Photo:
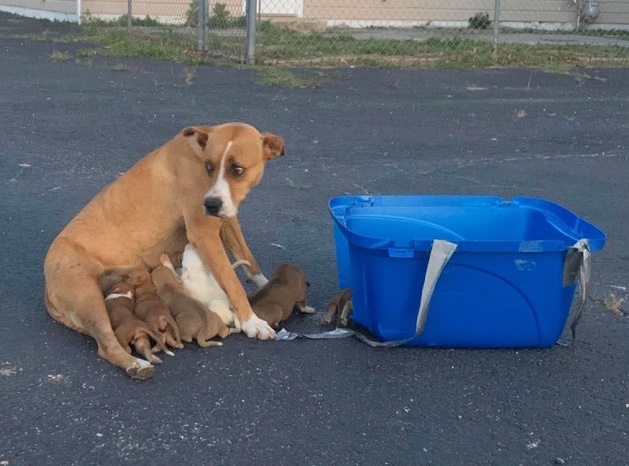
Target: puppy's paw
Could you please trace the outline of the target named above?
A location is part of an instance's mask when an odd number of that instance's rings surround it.
[[[147,361],[139,358],[135,358],[135,363],[131,366],[126,368],[126,372],[130,377],[142,380],[144,380],[152,377],[154,373],[154,367]]]
[[[158,357],[153,354],[149,355],[148,354],[147,360],[152,364],[162,364],[163,361]]]
[[[270,340],[276,338],[276,332],[269,326],[267,322],[254,315],[250,319],[241,323],[241,328],[244,333],[250,338],[255,338],[263,340]]]
[[[307,314],[312,314],[316,313],[316,311],[313,307],[307,306],[302,306],[304,307],[300,307],[300,312]]]

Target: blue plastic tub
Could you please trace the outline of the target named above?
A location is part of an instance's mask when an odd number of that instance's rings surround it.
[[[575,292],[575,285],[562,286],[564,260],[567,252],[579,239],[588,239],[590,252],[604,248],[606,237],[602,231],[561,206],[542,199],[521,197],[506,201],[498,197],[482,196],[345,196],[332,198],[328,206],[336,225],[334,231],[340,288],[352,287],[354,306],[353,319],[385,342],[413,338],[426,267],[434,239],[447,240],[458,245],[438,280],[431,301],[423,332],[406,344],[414,346],[496,348],[517,347],[548,347],[557,341],[566,322]]]

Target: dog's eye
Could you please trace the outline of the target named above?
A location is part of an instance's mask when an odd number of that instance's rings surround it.
[[[210,161],[206,161],[205,164],[205,168],[208,174],[212,174],[214,170],[214,168]]]
[[[235,164],[232,164],[230,168],[231,172],[231,173],[234,177],[238,177],[242,175],[244,173],[245,169],[242,167]]]

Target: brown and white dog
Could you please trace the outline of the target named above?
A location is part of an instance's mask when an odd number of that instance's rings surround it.
[[[176,273],[168,265],[162,265],[152,271],[151,276],[161,298],[175,318],[180,329],[182,341],[191,342],[194,338],[200,347],[221,346],[220,342],[209,341],[217,335],[224,339],[231,333],[219,316],[198,300],[190,296]],[[166,260],[162,259],[162,263],[168,260],[166,255]]]
[[[249,301],[257,316],[263,319],[270,325],[275,327],[288,318],[296,307],[303,313],[313,314],[316,310],[306,304],[306,294],[309,283],[303,271],[292,264],[280,264],[274,271],[267,284],[258,290],[249,294]]]
[[[246,259],[251,265],[246,275],[261,286],[266,280],[246,243],[236,216],[240,204],[252,187],[261,182],[266,162],[284,154],[284,139],[270,133],[261,133],[251,126],[239,122],[214,126],[199,126],[186,128],[165,144],[141,159],[125,173],[95,196],[69,223],[53,241],[44,260],[45,301],[48,311],[52,317],[70,328],[93,337],[97,341],[99,355],[131,376],[142,379],[151,378],[154,368],[147,361],[129,355],[115,338],[106,310],[99,278],[112,272],[124,273],[137,269],[151,270],[159,265],[159,256],[165,252],[173,257],[180,255],[188,242],[194,245],[199,255],[227,294],[245,333],[252,338],[275,339],[275,332],[268,324],[253,313],[245,292],[228,258],[226,248],[232,252],[236,260]]]
[[[152,331],[145,322],[137,318],[134,314],[134,309],[135,303],[133,287],[127,283],[122,281],[113,285],[105,294],[105,304],[110,320],[112,328],[119,342],[130,355],[132,345],[138,353],[142,355],[151,363],[160,363],[162,362],[158,357],[154,355],[152,350],[151,339],[156,342],[157,346],[171,356],[174,355],[163,345],[162,338]]]

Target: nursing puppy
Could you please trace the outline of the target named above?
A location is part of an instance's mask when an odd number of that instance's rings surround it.
[[[306,304],[306,294],[309,283],[303,271],[292,264],[282,264],[277,266],[267,284],[255,292],[249,294],[249,300],[255,313],[273,327],[277,327],[279,323],[287,319],[296,307],[303,313],[314,313],[316,310]]]
[[[204,265],[195,248],[191,244],[187,244],[184,250],[182,261],[181,278],[183,284],[190,295],[209,307],[212,311],[216,313],[226,325],[240,331],[240,323],[231,308],[231,304],[227,295],[222,289],[213,275]],[[251,265],[245,260],[240,260],[231,265],[235,270],[238,266],[245,265]],[[170,261],[166,262],[162,260],[162,264],[168,267],[174,272],[174,267]]]
[[[190,342],[196,340],[200,347],[221,346],[221,342],[209,341],[218,335],[222,338],[228,337],[230,331],[217,314],[213,312],[202,303],[189,295],[177,275],[167,266],[162,265],[152,271],[151,276],[160,297],[168,307],[179,327],[182,341]]]
[[[134,292],[132,286],[124,282],[115,283],[106,293],[105,298],[105,304],[110,321],[116,337],[127,353],[131,354],[131,346],[133,346],[138,353],[142,355],[151,363],[161,363],[162,361],[154,355],[151,349],[151,338],[155,341],[157,345],[169,355],[174,355],[161,344],[160,339],[148,326],[146,323],[136,318],[133,312],[134,306]]]
[[[140,319],[144,321],[153,332],[159,336],[161,343],[176,348],[182,348],[179,328],[175,320],[158,295],[155,287],[151,280],[151,276],[145,269],[139,269],[129,273],[128,283],[133,286],[135,294],[135,301],[134,314]]]
[[[225,249],[229,250],[237,260],[246,259],[252,266],[246,270],[248,277],[261,287],[266,281],[243,236],[237,216],[239,206],[252,187],[261,182],[266,162],[284,154],[284,140],[272,133],[261,133],[251,126],[241,123],[229,123],[225,125],[188,127],[157,149],[144,157],[126,172],[96,195],[68,224],[53,241],[44,260],[45,300],[47,310],[54,319],[74,330],[87,334],[97,341],[99,356],[125,371],[132,377],[143,379],[151,377],[155,369],[146,361],[129,355],[115,337],[106,311],[100,277],[111,272],[123,273],[142,268],[151,270],[159,265],[159,256],[165,252],[173,258],[182,253],[187,242],[193,244],[206,267],[210,270],[227,294],[245,333],[252,338],[275,339],[275,331],[253,313],[244,289],[232,267]]]

